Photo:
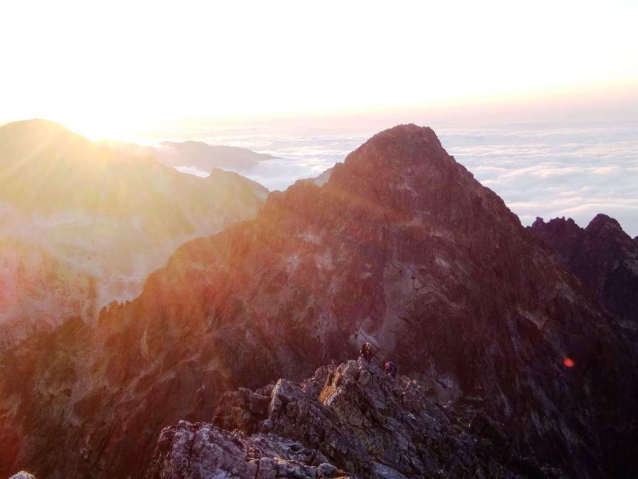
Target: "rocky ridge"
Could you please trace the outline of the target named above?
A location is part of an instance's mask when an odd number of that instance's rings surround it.
[[[397,479],[431,477],[436,478],[520,478],[524,477],[547,478],[564,477],[560,470],[539,464],[515,451],[503,425],[495,422],[476,406],[457,404],[440,404],[433,399],[431,387],[404,376],[394,379],[384,374],[375,364],[361,358],[336,366],[322,367],[310,378],[300,383],[281,379],[275,384],[253,391],[241,389],[223,394],[215,411],[212,424],[183,422],[162,430],[150,468],[145,475],[147,479],[226,477],[249,478],[346,478]]]
[[[232,387],[258,388],[281,377],[302,381],[323,364],[352,358],[363,341],[368,341],[416,379],[433,378],[438,402],[482,399],[485,414],[504,425],[516,450],[562,469],[568,477],[632,477],[636,470],[636,366],[632,346],[624,340],[615,321],[604,313],[566,266],[525,229],[497,195],[483,186],[461,165],[448,155],[431,129],[405,124],[374,136],[334,168],[325,186],[302,180],[284,192],[271,194],[255,220],[238,224],[214,236],[191,241],[176,250],[166,267],[150,275],[142,294],[132,302],[102,309],[96,329],[78,319],[68,321],[55,331],[35,336],[0,358],[0,444],[11,445],[0,461],[0,475],[28,467],[42,477],[139,477],[151,461],[153,448],[161,429],[183,419],[193,423],[211,419],[207,407]]]
[[[638,243],[625,233],[620,225],[615,219],[603,214],[598,214],[585,229],[580,227],[571,219],[556,218],[546,223],[539,217],[530,228],[530,231],[558,253],[559,257],[568,265],[570,269],[589,289],[594,296],[608,311],[619,319],[624,327],[631,331],[638,331],[638,256]]]

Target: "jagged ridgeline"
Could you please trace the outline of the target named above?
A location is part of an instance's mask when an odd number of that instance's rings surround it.
[[[599,302],[620,321],[621,326],[630,334],[634,334],[634,341],[638,340],[638,243],[624,232],[618,221],[603,214],[598,214],[586,228],[581,228],[571,219],[557,218],[546,223],[539,217],[529,230],[541,239],[559,255],[576,277],[580,279]]]
[[[186,243],[172,255],[166,267],[151,274],[141,295],[132,302],[102,310],[95,328],[75,318],[53,332],[36,335],[3,357],[0,396],[0,443],[8,445],[0,470],[9,473],[27,467],[41,477],[142,477],[148,471],[161,429],[181,421],[211,421],[213,407],[224,391],[237,387],[259,388],[281,377],[296,381],[311,376],[319,366],[353,358],[363,340],[372,342],[381,358],[396,362],[401,372],[432,386],[427,396],[436,405],[470,400],[508,435],[512,458],[532,458],[532,464],[547,464],[571,478],[628,477],[635,471],[636,403],[635,345],[628,343],[616,320],[603,311],[560,259],[528,232],[497,195],[481,185],[444,150],[432,129],[405,125],[379,133],[335,166],[324,186],[301,180],[283,193],[271,193],[255,219],[235,225],[218,234]],[[527,474],[495,459],[509,473],[533,478],[540,466]],[[332,465],[352,474],[366,474],[344,462]],[[453,477],[453,462],[443,461],[441,474]],[[417,465],[404,471],[406,477],[422,477]],[[182,426],[183,434],[194,434],[200,426]],[[425,442],[420,454],[434,454]],[[484,454],[478,445],[467,454]],[[376,462],[382,453],[369,452]]]
[[[360,358],[337,366],[322,367],[310,378],[298,384],[284,379],[253,392],[244,388],[224,394],[212,416],[213,424],[181,422],[162,431],[146,479],[158,479],[184,477],[246,477],[263,479],[273,477],[306,478],[352,478],[399,479],[407,477],[458,478],[499,477],[505,478],[526,477],[565,478],[559,469],[539,464],[532,458],[522,456],[514,448],[502,424],[495,422],[479,409],[459,403],[442,405],[433,400],[434,391],[430,387],[404,376],[394,379],[372,363]]]

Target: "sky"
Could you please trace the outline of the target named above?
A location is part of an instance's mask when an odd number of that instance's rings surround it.
[[[446,148],[487,186],[495,190],[527,225],[536,217],[573,216],[583,227],[597,211],[615,215],[633,236],[638,230],[638,0],[540,0],[384,1],[364,0],[177,1],[1,0],[0,15],[0,123],[37,117],[57,121],[93,139],[121,139],[145,143],[189,139],[244,146],[276,155],[278,159],[245,174],[273,189],[283,189],[299,178],[313,176],[328,168],[374,133],[397,124],[410,122],[434,127]]]
[[[548,118],[593,116],[595,120],[638,120],[638,34],[638,2],[633,0],[585,1],[397,1],[221,1],[67,1],[3,0],[0,4],[0,122],[37,117],[58,121],[93,138],[131,138],[162,129],[188,128],[193,122],[210,121],[239,128],[257,122],[307,119],[348,122],[391,114],[428,112],[427,121],[544,121]]]

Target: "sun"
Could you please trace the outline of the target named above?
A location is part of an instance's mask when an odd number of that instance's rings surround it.
[[[104,116],[79,116],[63,119],[59,121],[73,131],[94,141],[105,140],[136,141],[141,135],[141,128],[145,123],[138,120],[137,118],[131,119],[121,118],[126,115],[116,117]]]

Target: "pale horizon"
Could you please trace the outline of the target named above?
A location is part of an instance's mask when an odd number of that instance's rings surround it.
[[[2,62],[5,73],[0,79],[0,123],[32,118],[43,118],[58,122],[93,139],[136,139],[168,128],[174,130],[206,122],[232,128],[248,128],[261,123],[336,123],[350,127],[374,123],[383,116],[421,124],[448,122],[474,125],[558,121],[638,121],[638,37],[633,30],[638,22],[638,5],[628,1],[607,2],[604,7],[592,2],[536,2],[532,5],[504,1],[431,3],[409,2],[383,7],[373,2],[324,3],[192,2],[170,5],[151,2],[111,2],[104,4],[71,1],[51,3],[24,1],[4,4],[0,9],[3,20],[0,36]]]

